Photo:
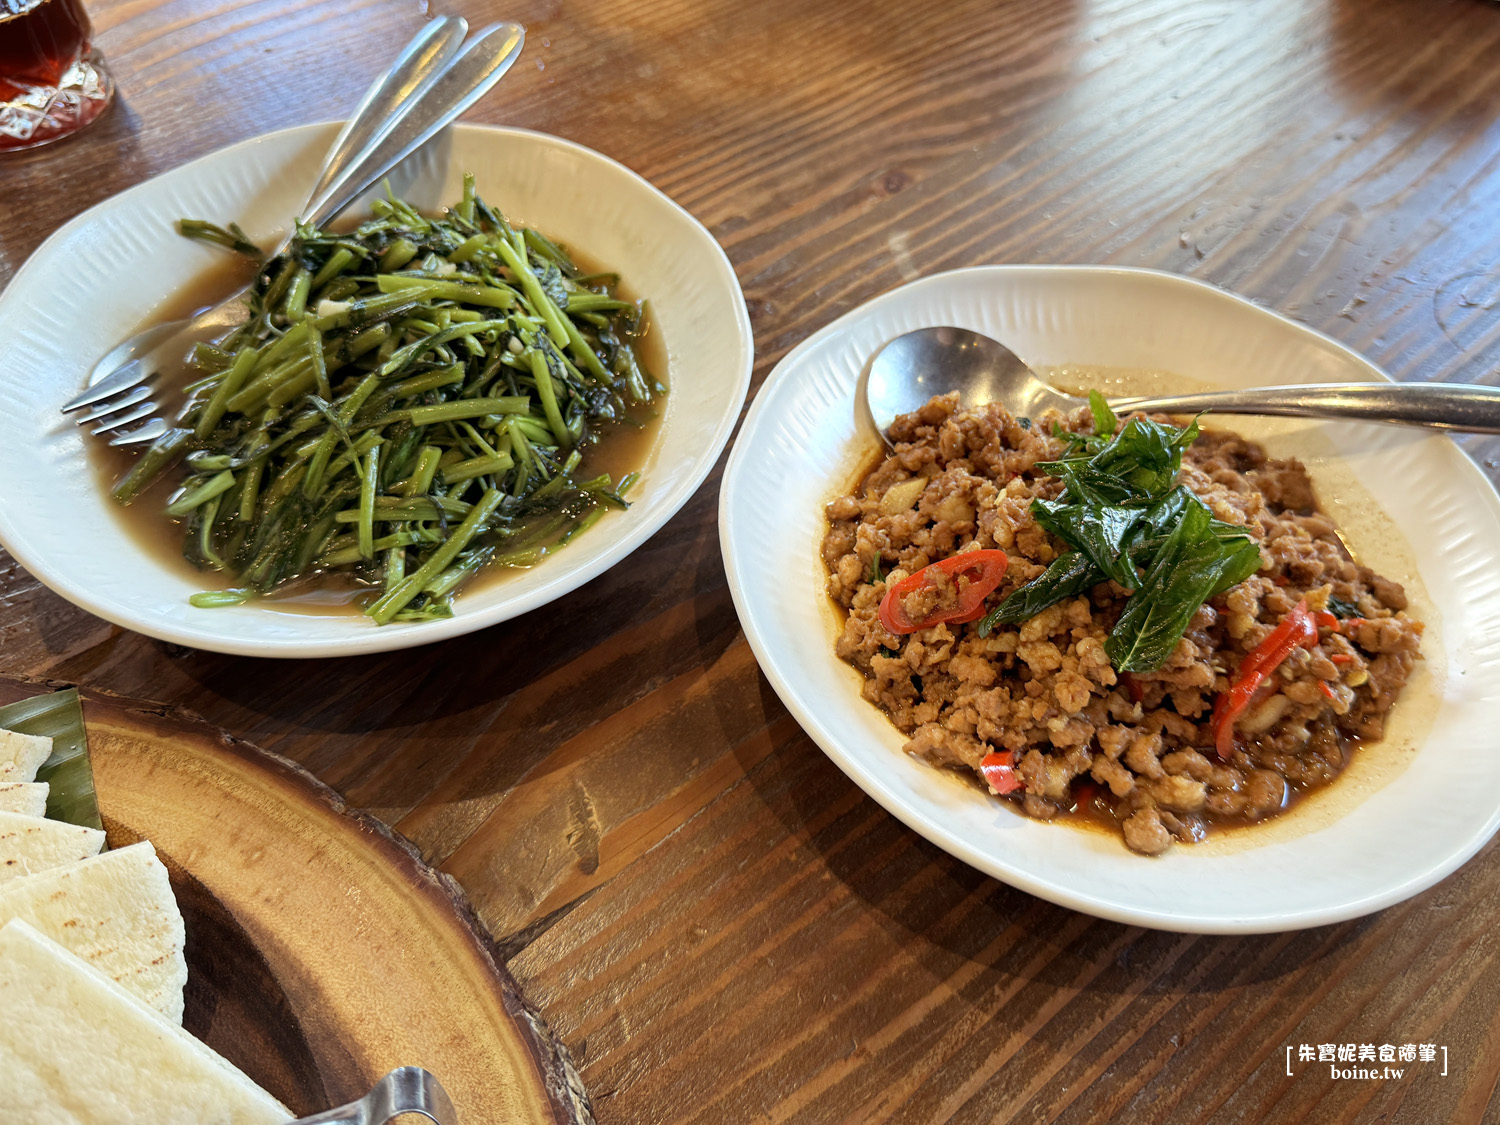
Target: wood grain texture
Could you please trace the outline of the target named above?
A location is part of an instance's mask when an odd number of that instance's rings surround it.
[[[758,672],[735,620],[716,543],[717,472],[679,515],[625,563],[543,611],[415,654],[278,664],[171,649],[75,611],[0,555],[0,671],[53,677],[168,702],[293,759],[410,837],[467,888],[531,998],[575,1053],[601,1122],[1500,1122],[1500,962],[1492,920],[1500,876],[1497,845],[1408,903],[1338,926],[1252,939],[1147,932],[1066,912],[982,877],[910,833],[857,791],[796,726]],[[453,0],[472,23],[513,17],[530,31],[522,63],[470,118],[555,132],[621,159],[695,213],[725,245],[745,290],[757,336],[756,385],[789,348],[834,317],[907,279],[945,269],[995,262],[1083,262],[1159,267],[1222,285],[1340,339],[1401,378],[1496,381],[1500,343],[1500,5],[1480,0],[965,0],[921,9],[884,0],[624,0],[608,7],[575,0]],[[123,104],[73,141],[0,161],[0,285],[56,226],[102,198],[176,164],[266,129],[339,116],[426,11],[417,0],[230,4],[227,0],[92,0],[99,43],[119,76]],[[1329,1065],[1296,1061],[1302,1043],[1445,1045],[1449,1064],[1410,1062],[1399,1080],[1332,1080]],[[1465,441],[1492,480],[1500,479],[1500,440]]]
[[[455,882],[422,862],[412,846],[378,821],[353,809],[300,767],[169,708],[91,691],[82,698],[95,788],[111,848],[149,840],[168,871],[185,926],[188,972],[183,1025],[302,1117],[362,1098],[380,1077],[401,1065],[421,1065],[436,1073],[464,1119],[493,1118],[532,1125],[585,1125],[593,1120],[568,1055],[525,1002]],[[46,685],[0,677],[0,697],[9,702],[47,690]]]

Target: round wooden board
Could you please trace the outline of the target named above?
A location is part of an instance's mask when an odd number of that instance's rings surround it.
[[[188,969],[184,1025],[302,1116],[363,1096],[376,1079],[397,1065],[421,1065],[439,1076],[463,1123],[593,1123],[588,1102],[565,1051],[523,999],[454,880],[426,866],[412,846],[380,822],[347,807],[339,796],[299,767],[195,719],[144,703],[87,691],[83,703],[100,809],[112,847],[148,837],[167,866],[186,925]],[[0,703],[46,691],[43,685],[0,679]]]

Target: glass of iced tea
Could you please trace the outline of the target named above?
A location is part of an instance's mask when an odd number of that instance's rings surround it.
[[[107,106],[113,93],[113,83],[90,43],[91,27],[80,0],[0,0],[0,152],[33,147],[66,137],[94,120]]]

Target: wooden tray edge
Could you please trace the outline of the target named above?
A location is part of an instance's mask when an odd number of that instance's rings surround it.
[[[591,1103],[570,1052],[551,1030],[544,1017],[527,1001],[518,982],[509,971],[496,941],[489,933],[457,880],[427,863],[414,843],[378,818],[349,804],[339,793],[295,761],[228,733],[185,707],[129,697],[103,689],[68,682],[9,674],[0,679],[27,695],[78,687],[86,712],[90,702],[128,712],[142,712],[212,737],[224,748],[244,759],[259,763],[302,785],[338,816],[347,818],[391,848],[397,861],[405,863],[446,902],[470,936],[479,959],[490,968],[499,982],[504,1009],[528,1030],[525,1039],[558,1125],[596,1125]]]

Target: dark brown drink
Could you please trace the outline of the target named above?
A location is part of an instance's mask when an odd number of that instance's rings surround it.
[[[89,42],[91,27],[80,0],[0,0],[0,151],[33,147],[68,135],[92,121],[108,104],[114,88]]]

